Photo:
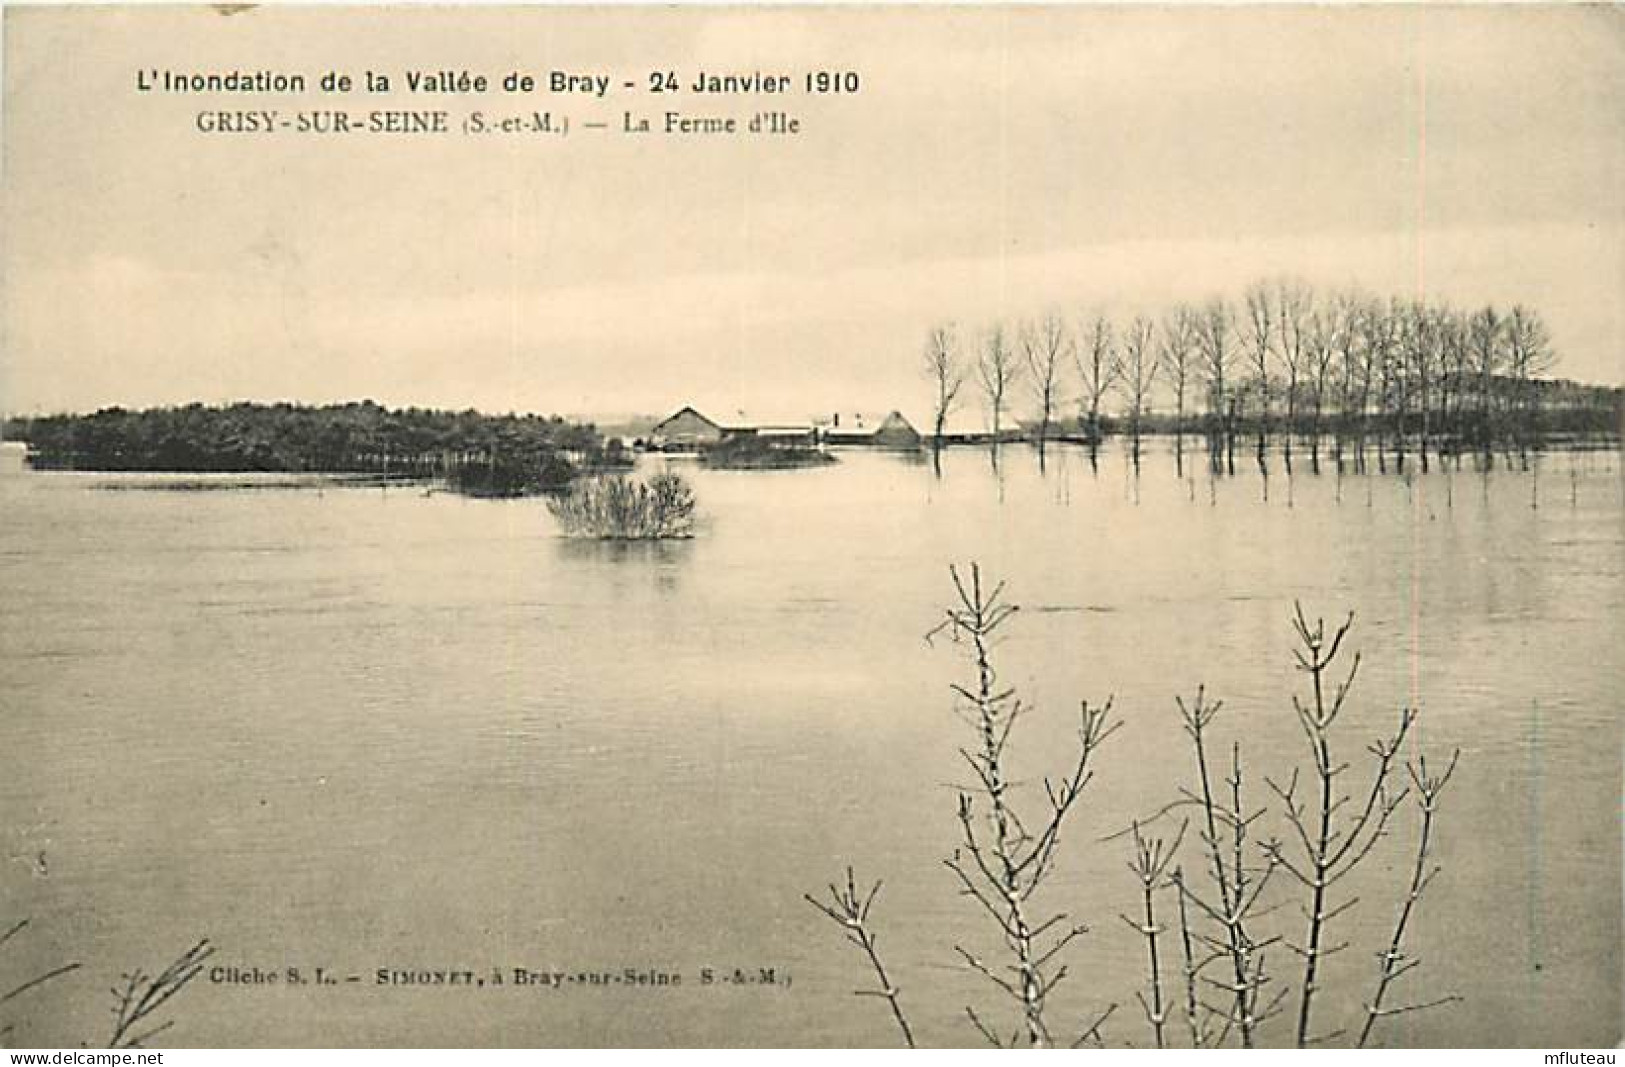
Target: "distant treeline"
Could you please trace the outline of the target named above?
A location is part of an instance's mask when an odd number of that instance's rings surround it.
[[[1527,451],[1550,437],[1617,436],[1625,390],[1552,379],[1558,357],[1539,312],[1524,306],[1463,310],[1438,301],[1377,297],[1356,291],[1321,293],[1296,280],[1275,280],[1250,285],[1239,303],[1220,297],[1119,323],[1100,313],[1073,323],[1055,313],[1028,322],[992,324],[964,342],[945,324],[927,334],[922,370],[933,388],[934,425],[925,435],[939,437],[966,384],[979,393],[996,434],[1002,413],[1023,412],[1023,434],[1041,443],[1077,422],[1092,440],[1115,429],[1137,442],[1145,431],[1203,435],[1215,462],[1233,466],[1237,440],[1252,439],[1258,451],[1305,449],[1317,464],[1324,446],[1363,469],[1368,453],[1401,466],[1414,454],[1425,471],[1429,455]]]
[[[4,437],[28,442],[35,468],[103,471],[348,473],[409,478],[444,478],[461,491],[504,496],[562,488],[581,469],[618,463],[621,457],[606,450],[595,427],[537,415],[489,415],[470,410],[456,412],[415,408],[390,410],[369,400],[328,406],[243,403],[214,407],[198,404],[133,411],[111,406],[87,415],[71,414],[13,418],[4,424]]]
[[[1537,379],[1523,385],[1530,395],[1522,413],[1527,417],[1527,442],[1617,439],[1625,420],[1625,388],[1585,384],[1566,379]],[[1373,410],[1361,412],[1336,408],[1315,411],[1312,404],[1301,406],[1291,417],[1279,414],[1269,420],[1243,397],[1239,397],[1230,429],[1244,441],[1263,432],[1279,444],[1290,436],[1302,445],[1310,443],[1318,432],[1324,442],[1355,441],[1363,427],[1369,441],[1396,437],[1402,426],[1409,435],[1419,434],[1420,413]],[[1445,451],[1458,451],[1492,441],[1505,445],[1513,443],[1513,433],[1483,434],[1483,412],[1471,413],[1456,404],[1430,412],[1429,439]],[[1142,411],[1139,430],[1144,434],[1204,435],[1213,428],[1215,419],[1206,410],[1188,411],[1181,420],[1174,412]],[[1130,436],[1134,429],[1128,413],[1101,414],[1102,433]],[[1496,396],[1513,394],[1516,384],[1498,376],[1493,383]],[[1449,386],[1465,391],[1477,383]],[[1076,425],[1083,426],[1088,420],[1080,417]]]

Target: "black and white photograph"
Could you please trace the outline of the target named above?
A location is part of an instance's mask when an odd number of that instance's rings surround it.
[[[1625,691],[1625,20],[1618,5],[231,5],[5,5],[0,110],[0,1045],[27,1049],[548,1048],[1607,1049],[1622,1040],[1621,701]]]

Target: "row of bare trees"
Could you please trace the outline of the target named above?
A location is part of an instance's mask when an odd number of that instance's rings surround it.
[[[1142,433],[1149,428],[1173,431],[1180,456],[1187,432],[1204,437],[1214,466],[1234,471],[1237,441],[1251,435],[1259,462],[1278,448],[1289,467],[1298,448],[1317,470],[1328,447],[1336,463],[1364,470],[1373,455],[1380,470],[1403,469],[1412,456],[1425,473],[1432,457],[1502,449],[1525,456],[1538,439],[1541,380],[1557,363],[1549,334],[1538,312],[1524,306],[1462,310],[1439,301],[1376,297],[1353,289],[1322,294],[1301,281],[1283,279],[1253,283],[1237,303],[1222,297],[1120,322],[1096,313],[1074,324],[1057,313],[1014,324],[998,323],[962,339],[951,325],[935,325],[928,334],[923,371],[933,386],[932,443],[942,445],[951,415],[965,404],[967,384],[979,395],[991,441],[1021,436],[1042,447],[1057,436],[1099,442],[1111,406],[1138,460]]]
[[[1123,375],[1112,323],[1103,315],[1086,322],[1076,338],[1070,324],[1057,313],[1011,327],[997,322],[977,336],[973,349],[967,348],[951,324],[938,324],[928,332],[922,371],[933,387],[931,441],[939,447],[948,437],[948,420],[963,406],[965,385],[972,385],[980,395],[986,419],[984,435],[996,442],[1011,436],[1029,437],[1042,448],[1066,426],[1080,427],[1090,438],[1098,438],[1104,402]],[[1011,415],[1019,408],[1025,416],[1018,430]],[[1079,416],[1076,423],[1065,414],[1075,403]],[[1078,386],[1075,392],[1071,380],[1074,372]]]

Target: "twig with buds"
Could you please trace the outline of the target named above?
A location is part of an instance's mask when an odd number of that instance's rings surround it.
[[[1262,895],[1275,870],[1273,859],[1260,866],[1246,860],[1252,825],[1264,814],[1263,809],[1250,811],[1245,807],[1240,743],[1232,745],[1232,773],[1221,781],[1230,788],[1228,806],[1215,792],[1207,747],[1209,727],[1222,707],[1222,701],[1208,702],[1201,686],[1190,704],[1176,697],[1187,736],[1191,739],[1196,758],[1199,792],[1181,789],[1183,800],[1199,808],[1198,834],[1207,855],[1214,896],[1210,901],[1182,878],[1175,883],[1182,897],[1220,928],[1223,936],[1195,935],[1214,954],[1190,970],[1203,984],[1221,991],[1228,1003],[1224,1009],[1201,1001],[1203,1008],[1225,1019],[1225,1026],[1213,1041],[1220,1044],[1234,1027],[1244,1048],[1253,1048],[1257,1026],[1278,1008],[1279,998],[1260,1009],[1263,988],[1271,981],[1265,968],[1264,950],[1277,939],[1256,940],[1249,931],[1249,921],[1256,917]],[[1229,979],[1221,981],[1204,973],[1207,964],[1226,957],[1230,963]]]
[[[1164,997],[1158,939],[1164,928],[1158,925],[1155,912],[1155,897],[1157,889],[1167,884],[1166,872],[1178,850],[1188,824],[1183,822],[1170,844],[1161,838],[1146,839],[1138,823],[1131,825],[1135,858],[1127,865],[1141,885],[1143,912],[1143,921],[1138,922],[1126,915],[1119,915],[1123,922],[1143,936],[1147,941],[1149,998],[1142,991],[1135,994],[1152,1028],[1157,1048],[1165,1048],[1165,1025],[1167,1013]]]
[[[1420,960],[1402,951],[1403,938],[1420,897],[1441,869],[1438,865],[1428,866],[1432,848],[1432,837],[1439,797],[1454,773],[1461,753],[1457,749],[1442,775],[1429,774],[1425,756],[1406,766],[1421,815],[1417,851],[1408,887],[1387,950],[1378,954],[1379,977],[1358,1041],[1358,1047],[1365,1047],[1378,1020],[1384,1017],[1432,1008],[1460,1000],[1459,996],[1449,995],[1432,1000],[1395,1007],[1386,1007],[1384,1001],[1392,983],[1420,965]]]
[[[991,652],[998,628],[1018,610],[1002,600],[1004,584],[985,590],[979,566],[972,564],[968,582],[956,568],[949,568],[959,600],[935,632],[947,631],[956,642],[969,643],[976,678],[968,685],[954,685],[961,716],[974,731],[978,744],[959,750],[975,782],[960,789],[956,803],[962,844],[944,863],[960,882],[961,894],[974,900],[996,923],[1013,963],[995,968],[961,946],[954,946],[964,963],[1017,1003],[1022,1019],[1015,1043],[1048,1048],[1055,1042],[1044,1013],[1048,995],[1069,973],[1059,955],[1088,927],[1071,922],[1064,911],[1039,920],[1032,915],[1031,897],[1051,873],[1065,822],[1092,776],[1091,758],[1119,724],[1109,721],[1111,703],[1101,707],[1081,706],[1078,753],[1068,774],[1057,782],[1046,778],[1043,785],[1047,808],[1039,822],[1025,820],[1014,802],[1006,752],[1013,726],[1028,711],[1011,689],[1000,687]],[[986,1039],[997,1034],[973,1011],[966,1012]]]
[[[828,904],[804,893],[804,900],[841,927],[847,939],[864,953],[878,981],[879,989],[855,991],[856,995],[885,998],[907,1047],[916,1048],[912,1030],[901,1008],[899,988],[893,984],[877,950],[877,937],[868,924],[869,913],[883,885],[879,880],[862,897],[858,893],[853,869],[848,866],[844,888],[830,883]]]
[[[204,963],[215,951],[205,938],[187,950],[157,976],[149,976],[140,970],[125,974],[122,979],[123,984],[113,989],[115,1022],[108,1048],[116,1049],[142,1048],[152,1038],[173,1026],[173,1019],[145,1030],[139,1030],[163,1005],[180,992],[201,972]]]
[[[1328,910],[1328,889],[1358,866],[1387,833],[1389,822],[1409,789],[1390,790],[1389,777],[1401,745],[1415,719],[1415,712],[1404,708],[1394,735],[1367,746],[1376,764],[1368,791],[1351,816],[1344,811],[1354,798],[1337,792],[1339,778],[1350,766],[1334,760],[1329,735],[1343,708],[1361,662],[1357,652],[1346,676],[1332,688],[1328,675],[1354,622],[1353,613],[1328,637],[1324,620],[1310,624],[1297,604],[1293,621],[1299,646],[1295,651],[1298,671],[1310,675],[1312,694],[1307,702],[1293,694],[1293,707],[1313,756],[1314,796],[1308,801],[1299,799],[1297,770],[1285,785],[1267,780],[1296,839],[1298,859],[1290,859],[1281,841],[1269,841],[1264,846],[1270,858],[1301,884],[1308,894],[1307,929],[1303,944],[1286,943],[1305,961],[1295,1035],[1298,1047],[1324,1043],[1342,1035],[1341,1030],[1315,1035],[1311,1029],[1312,1010],[1324,959],[1348,947],[1346,942],[1328,946],[1324,938],[1329,923],[1359,902],[1358,896]]]

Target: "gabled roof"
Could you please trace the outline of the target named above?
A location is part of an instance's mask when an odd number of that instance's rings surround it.
[[[824,415],[815,420],[821,430],[852,436],[877,433],[889,419],[895,418],[912,427],[914,424],[900,411],[894,409],[884,412],[849,412],[844,410],[828,415]],[[834,421],[838,415],[839,425]]]
[[[702,421],[721,430],[736,431],[764,431],[771,430],[801,432],[810,432],[814,425],[805,418],[772,418],[753,416],[738,409],[715,416],[707,415],[692,405],[687,405],[656,423],[651,432],[658,432],[668,423],[688,413]]]
[[[652,427],[651,432],[657,433],[668,424],[685,415],[690,415],[710,425],[722,428],[722,424],[706,416],[693,407],[684,405],[681,409],[662,419]]]

